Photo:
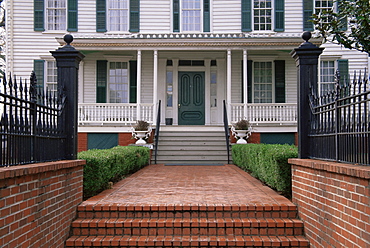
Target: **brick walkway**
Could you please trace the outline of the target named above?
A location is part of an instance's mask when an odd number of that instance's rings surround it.
[[[121,205],[134,205],[138,204],[151,205],[217,205],[251,205],[255,204],[260,205],[276,205],[294,206],[289,200],[262,184],[257,180],[234,165],[216,166],[175,166],[151,165],[114,185],[112,189],[106,191],[84,202],[82,205],[108,204]]]

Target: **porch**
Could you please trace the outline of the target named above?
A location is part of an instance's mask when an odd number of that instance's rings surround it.
[[[145,120],[154,125],[155,123],[158,106],[154,106],[154,104],[140,104],[108,103],[78,103],[78,123],[80,126],[87,125],[107,125],[112,124],[116,125],[129,126],[134,124],[138,120]],[[297,125],[297,104],[295,103],[241,103],[231,103],[229,106],[229,111],[228,115],[229,125],[236,122],[241,119],[247,119],[255,126],[268,124],[277,125]],[[165,124],[165,117],[162,113],[161,120],[161,124]]]

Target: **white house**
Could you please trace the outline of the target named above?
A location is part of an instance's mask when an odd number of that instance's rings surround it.
[[[201,126],[223,126],[223,101],[225,100],[229,122],[233,123],[242,118],[248,119],[253,125],[254,132],[252,138],[256,142],[277,143],[294,143],[296,131],[297,75],[295,62],[289,53],[302,43],[301,35],[304,30],[312,30],[312,24],[307,21],[313,12],[331,5],[333,1],[323,0],[224,0],[95,0],[56,0],[52,1],[36,0],[7,0],[6,5],[7,16],[6,31],[7,70],[14,75],[28,78],[31,70],[35,70],[40,87],[56,90],[56,77],[55,62],[49,52],[63,45],[63,35],[70,32],[74,37],[73,46],[85,55],[79,69],[79,129],[81,149],[92,147],[95,141],[123,144],[130,138],[130,127],[137,120],[146,120],[155,124],[159,100],[161,100],[161,123],[181,127],[194,125]],[[369,65],[368,55],[326,43],[326,48],[320,59],[319,70],[320,87],[325,92],[333,86],[334,69],[339,69],[344,79],[357,70],[363,69]],[[320,40],[311,39],[313,43],[320,45]]]

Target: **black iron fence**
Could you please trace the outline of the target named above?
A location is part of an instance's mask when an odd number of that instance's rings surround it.
[[[32,73],[29,81],[25,80],[8,79],[4,78],[0,83],[0,114],[1,118],[0,135],[1,139],[0,146],[0,167],[30,163],[51,161],[63,159],[65,156],[65,141],[64,124],[61,118],[66,100],[65,94],[57,94],[37,88],[37,80],[35,74]]]
[[[346,162],[365,165],[370,165],[370,106],[370,87],[369,80],[366,69],[364,75],[355,75],[352,82],[344,83],[340,83],[340,76],[338,71],[335,78],[336,80],[335,89],[327,94],[320,96],[312,90],[309,99],[311,111],[309,136],[310,150],[309,157],[314,158],[323,159],[342,162]]]

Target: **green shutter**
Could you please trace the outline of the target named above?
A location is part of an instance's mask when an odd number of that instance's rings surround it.
[[[129,61],[130,63],[130,76],[129,74],[130,80],[130,89],[129,93],[130,103],[136,103],[137,101],[137,61]]]
[[[313,11],[313,0],[303,0],[303,30],[306,31],[313,31],[314,29],[313,23],[310,20],[312,19]]]
[[[179,4],[179,0],[173,0],[173,32],[180,32],[180,11],[179,13],[180,8]]]
[[[344,18],[340,20],[341,29],[342,31],[346,31],[348,28],[348,21],[347,17],[342,17]],[[337,4],[337,9],[339,14],[342,11],[341,4],[344,0],[337,0],[339,1],[335,4]]]
[[[68,0],[68,26],[67,31],[78,31],[78,0]]]
[[[275,63],[275,102],[278,103],[285,103],[286,99],[285,98],[285,61],[283,60],[276,60]]]
[[[43,31],[45,30],[44,25],[44,0],[34,0],[34,31]]]
[[[275,0],[275,31],[280,32],[284,31],[285,26],[284,9],[284,0]]]
[[[251,60],[247,60],[247,87],[248,103],[252,103],[252,91],[253,77],[252,73],[253,65],[253,61]]]
[[[106,100],[107,92],[107,63],[109,63],[105,60],[98,60],[97,63],[97,67],[96,86],[96,102],[99,103],[106,103],[107,99]]]
[[[43,60],[34,60],[34,71],[36,75],[37,81],[37,85],[35,86],[39,89],[43,90],[44,88],[44,67],[45,61]]]
[[[99,32],[105,32],[107,31],[106,26],[106,0],[96,0],[96,31]]]
[[[349,64],[347,59],[340,59],[338,60],[337,61],[338,65],[338,69],[340,76],[340,86],[347,85],[350,83],[349,74]]]
[[[210,1],[208,0],[204,0],[203,5],[203,32],[210,32]]]
[[[140,28],[140,1],[138,0],[130,0],[130,32],[139,32]]]
[[[252,31],[252,21],[251,8],[252,8],[251,4],[251,0],[242,0],[241,5],[242,14],[241,12],[242,18],[241,17],[242,24],[241,22],[242,28],[242,32],[248,32]]]

